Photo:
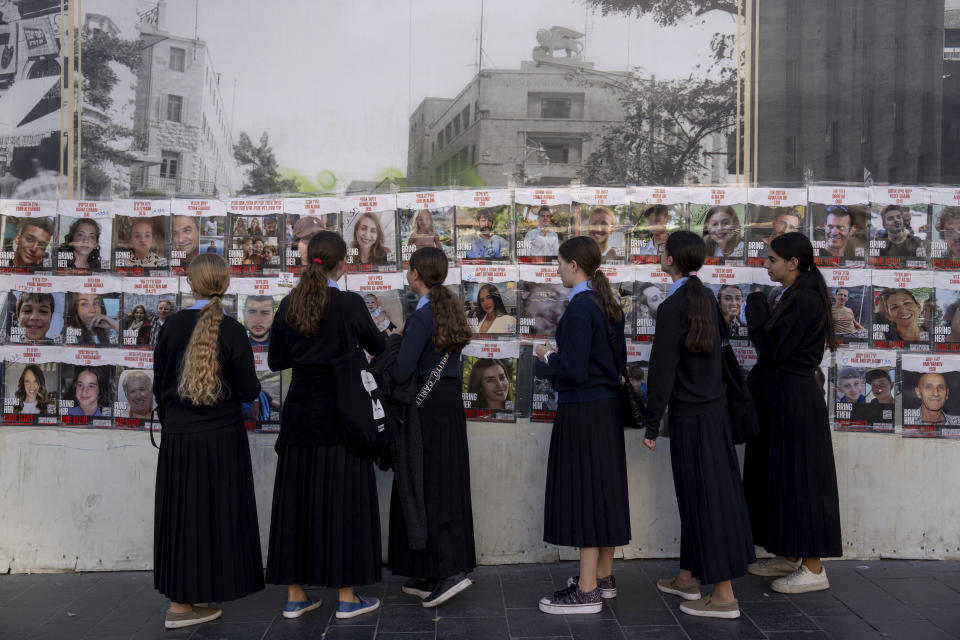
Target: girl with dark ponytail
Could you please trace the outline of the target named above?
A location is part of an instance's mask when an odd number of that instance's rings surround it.
[[[565,241],[558,249],[559,274],[565,287],[571,288],[570,301],[556,328],[556,348],[545,345],[537,346],[536,376],[549,380],[558,394],[558,407],[552,431],[548,462],[544,516],[544,539],[547,543],[580,548],[580,575],[569,578],[567,587],[539,600],[540,610],[551,614],[600,613],[603,598],[614,598],[618,592],[612,571],[615,548],[631,540],[623,423],[617,394],[619,378],[626,359],[623,313],[602,270],[599,245],[591,237],[579,236]]]
[[[676,577],[657,580],[658,590],[684,598],[679,610],[690,615],[721,618],[736,618],[741,615],[730,581],[744,574],[755,557],[748,513],[732,436],[721,365],[721,319],[718,304],[697,275],[706,258],[705,240],[690,231],[677,231],[668,237],[661,259],[662,268],[675,282],[659,310],[649,369],[645,445],[655,451],[660,422],[669,407],[670,453],[681,524],[681,547],[680,570]],[[701,598],[699,583],[715,584],[712,595]]]
[[[837,347],[828,287],[815,264],[812,243],[800,233],[790,232],[773,239],[765,265],[770,278],[784,287],[772,305],[764,294],[754,293],[747,297],[745,312],[750,336],[759,357],[747,379],[761,425],[761,435],[747,442],[744,463],[744,483],[755,541],[777,557],[760,561],[749,567],[752,574],[775,577],[770,588],[782,593],[800,593],[830,588],[820,558],[842,556],[842,547],[838,492],[830,426],[822,390],[815,378],[827,344],[833,351]]]
[[[407,594],[420,596],[424,608],[436,607],[470,586],[472,582],[467,576],[476,565],[466,422],[461,403],[460,372],[460,350],[470,342],[472,332],[461,304],[443,284],[448,272],[448,261],[443,251],[434,247],[423,247],[414,252],[410,258],[407,281],[412,290],[420,296],[416,311],[409,316],[402,330],[402,341],[390,375],[395,382],[403,383],[415,376],[418,392],[442,364],[438,377],[417,411],[422,439],[422,462],[426,533],[426,541],[411,539],[395,477],[391,500],[389,538],[389,569],[395,574],[410,577],[401,589]]]
[[[380,604],[377,598],[358,596],[353,587],[381,581],[381,539],[377,489],[372,460],[349,452],[342,437],[335,380],[339,373],[332,363],[358,345],[374,356],[385,350],[384,338],[373,321],[360,294],[339,291],[337,281],[345,271],[346,244],[338,234],[322,230],[311,238],[305,252],[306,266],[297,285],[280,304],[272,324],[268,363],[271,370],[292,369],[292,377],[281,413],[280,431],[275,447],[278,453],[266,573],[267,583],[288,585],[283,617],[296,618],[320,607],[320,599],[309,599],[302,585],[306,584],[339,589],[336,618],[351,618],[377,609]]]

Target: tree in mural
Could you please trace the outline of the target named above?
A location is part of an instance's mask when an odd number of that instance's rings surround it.
[[[247,171],[246,180],[240,192],[245,195],[264,194],[273,194],[299,191],[299,181],[295,178],[285,178],[281,176],[279,166],[269,141],[268,133],[264,132],[259,139],[259,144],[255,146],[247,133],[241,131],[239,141],[234,147],[234,155],[239,164]]]

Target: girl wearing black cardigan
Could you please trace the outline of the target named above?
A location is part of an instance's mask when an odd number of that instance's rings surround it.
[[[670,453],[681,524],[680,571],[676,577],[657,581],[658,590],[684,598],[679,610],[690,615],[720,618],[736,618],[741,615],[730,580],[745,574],[755,555],[738,462],[732,439],[721,367],[720,317],[717,302],[697,276],[707,253],[703,239],[690,231],[678,231],[668,237],[661,259],[662,268],[675,282],[658,311],[658,320],[650,360],[645,445],[655,451],[660,422],[669,405]],[[701,597],[698,582],[715,584],[711,596]]]
[[[373,356],[385,350],[384,336],[374,324],[360,294],[339,291],[336,282],[343,273],[347,247],[339,235],[324,230],[312,237],[307,247],[307,264],[297,285],[280,304],[272,325],[268,361],[271,371],[292,368],[292,378],[281,413],[281,425],[276,447],[278,453],[266,574],[268,583],[289,585],[283,615],[293,619],[320,606],[320,600],[309,599],[301,585],[308,584],[339,589],[338,618],[350,618],[379,608],[377,598],[357,596],[353,586],[380,582],[382,572],[380,523],[376,481],[372,461],[347,450],[340,429],[333,361],[358,344]]]
[[[564,242],[558,250],[559,272],[564,286],[571,288],[570,301],[556,329],[556,350],[547,345],[537,346],[536,376],[549,379],[558,394],[558,408],[553,427],[548,461],[544,523],[544,540],[549,543],[580,548],[580,574],[568,579],[568,587],[540,600],[540,610],[552,614],[600,613],[603,599],[617,596],[612,567],[615,548],[631,540],[623,423],[617,396],[619,368],[626,359],[623,315],[605,275],[599,269],[602,260],[598,244],[591,238],[579,235]],[[613,346],[607,333],[612,329]]]
[[[154,350],[154,396],[163,433],[157,466],[154,535],[154,586],[172,601],[165,620],[165,628],[179,628],[220,618],[221,609],[188,604],[229,601],[263,589],[262,560],[250,453],[240,405],[256,398],[260,390],[252,351],[242,324],[224,314],[222,299],[230,281],[227,263],[215,254],[202,254],[190,263],[188,281],[197,300],[193,306],[168,318]]]

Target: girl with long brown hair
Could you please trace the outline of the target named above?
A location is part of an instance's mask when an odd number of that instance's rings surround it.
[[[340,589],[336,617],[349,618],[378,609],[380,602],[375,598],[358,596],[353,587],[380,582],[382,572],[380,522],[376,480],[371,459],[349,452],[342,436],[335,379],[340,373],[332,363],[358,345],[374,356],[385,349],[385,339],[372,320],[360,294],[340,291],[337,282],[345,270],[346,244],[338,234],[322,230],[311,238],[306,251],[307,264],[297,285],[280,304],[273,321],[268,358],[270,370],[292,369],[292,377],[281,413],[280,433],[276,443],[278,458],[274,491],[266,576],[269,583],[288,585],[283,617],[295,618],[320,607],[320,600],[308,598],[303,584]]]
[[[556,348],[543,344],[536,348],[535,376],[549,380],[558,394],[558,407],[552,431],[548,462],[544,522],[544,542],[580,548],[580,573],[568,580],[568,587],[540,600],[540,610],[552,614],[600,613],[603,599],[617,596],[612,567],[615,548],[631,540],[623,422],[617,395],[620,373],[626,361],[623,314],[605,274],[600,270],[601,252],[594,239],[580,235],[562,243],[558,248],[559,274],[565,287],[571,288],[570,301],[556,329]]]
[[[443,284],[448,272],[448,261],[443,251],[432,246],[416,250],[411,256],[407,279],[409,286],[420,298],[415,312],[406,320],[399,352],[391,373],[393,380],[403,383],[416,375],[416,389],[420,389],[439,367],[439,377],[419,407],[418,414],[422,437],[422,463],[427,533],[425,546],[412,547],[395,479],[390,509],[389,566],[391,572],[411,578],[402,586],[403,592],[423,598],[423,607],[435,607],[470,586],[472,582],[467,576],[476,565],[466,423],[460,397],[460,352],[473,336],[462,305]]]
[[[389,250],[385,243],[385,234],[381,223],[377,214],[369,212],[359,216],[355,223],[353,231],[353,238],[350,247],[357,251],[355,264],[382,264],[387,262]]]
[[[13,410],[14,414],[23,414],[50,415],[48,393],[46,387],[45,377],[41,368],[35,364],[27,364],[20,375],[14,395],[15,403]]]
[[[119,341],[119,324],[116,319],[106,314],[103,296],[98,294],[78,293],[67,293],[67,310],[65,319],[68,330],[72,328],[78,331],[77,344],[116,345]]]
[[[188,279],[196,304],[171,316],[165,323],[154,352],[154,394],[163,435],[157,469],[154,533],[154,582],[157,589],[172,601],[165,620],[166,628],[177,628],[214,620],[222,614],[221,609],[194,604],[234,600],[264,588],[258,524],[249,447],[240,405],[255,399],[260,391],[253,355],[243,325],[225,314],[222,300],[230,280],[227,262],[215,254],[200,254],[189,264]]]

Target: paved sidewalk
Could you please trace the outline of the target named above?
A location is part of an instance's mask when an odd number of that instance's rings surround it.
[[[589,640],[771,639],[797,640],[889,638],[915,640],[960,638],[960,562],[880,561],[842,561],[826,563],[831,591],[787,597],[768,590],[768,580],[748,575],[734,583],[744,616],[734,621],[695,618],[678,612],[680,599],[657,592],[654,581],[677,572],[677,561],[646,560],[615,563],[619,597],[606,603],[602,614],[588,616],[551,616],[537,611],[538,598],[565,585],[567,576],[577,571],[574,563],[477,568],[472,588],[435,610],[422,609],[417,599],[400,592],[402,579],[386,575],[384,582],[359,591],[384,599],[381,612],[339,622],[333,615],[336,593],[329,590],[309,590],[311,595],[323,597],[324,607],[297,620],[286,620],[279,616],[286,588],[270,586],[265,591],[239,601],[225,604],[222,620],[197,627],[168,631],[162,627],[166,601],[153,589],[151,572],[25,575],[0,575],[0,638],[14,640],[42,639],[97,640],[142,639],[295,640],[315,638],[330,640],[514,640],[522,638]]]

